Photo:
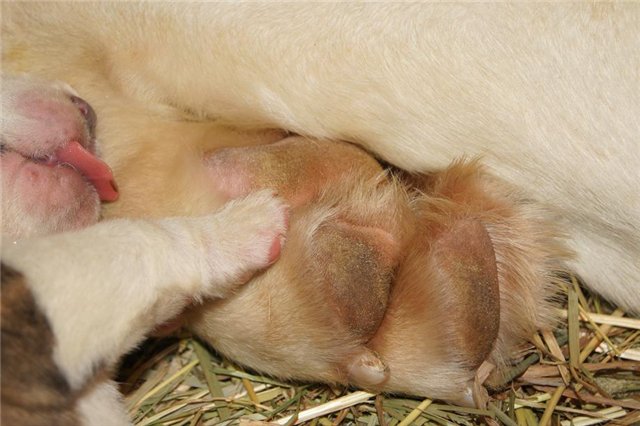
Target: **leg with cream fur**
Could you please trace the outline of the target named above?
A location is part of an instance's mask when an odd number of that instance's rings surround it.
[[[19,395],[4,380],[16,368],[28,365],[37,370],[45,367],[27,362],[42,357],[39,349],[27,344],[23,360],[14,356],[8,365],[3,358],[3,404],[6,397],[17,403],[3,411],[3,419],[26,419],[20,401],[33,404],[34,397],[46,395],[52,385],[46,378],[55,377],[57,386],[66,391],[68,406],[88,425],[102,426],[112,410],[119,405],[117,394],[111,383],[104,381],[119,359],[141,341],[151,330],[179,313],[190,303],[227,296],[259,270],[273,263],[280,254],[288,222],[288,208],[269,191],[265,190],[229,204],[215,214],[201,217],[169,218],[158,220],[121,220],[105,221],[81,230],[19,241],[3,249],[3,267],[19,270],[6,283],[3,276],[3,291],[13,288],[18,301],[31,299],[33,307],[26,315],[42,312],[41,336],[52,336],[52,351],[44,356],[51,371],[35,371],[37,385]],[[3,357],[7,345],[9,355],[24,339],[14,329],[33,327],[17,310],[3,299]],[[107,424],[126,424],[122,409],[116,409]],[[51,399],[46,402],[59,412],[64,406]],[[36,415],[47,415],[40,406],[35,411]],[[71,422],[74,416],[64,414]]]

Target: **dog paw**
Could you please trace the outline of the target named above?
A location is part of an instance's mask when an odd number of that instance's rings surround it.
[[[229,202],[224,208],[214,215],[215,223],[210,229],[206,244],[207,248],[207,258],[206,267],[211,285],[207,292],[207,296],[221,296],[239,284],[248,281],[254,273],[274,263],[279,257],[283,247],[289,220],[289,207],[269,190],[263,190],[240,199]]]
[[[367,389],[377,389],[385,383],[389,378],[389,368],[380,357],[378,354],[365,347],[361,347],[359,352],[352,357],[347,369],[348,375],[350,382]]]

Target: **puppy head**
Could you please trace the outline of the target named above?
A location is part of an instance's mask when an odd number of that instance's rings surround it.
[[[81,228],[97,221],[100,209],[100,200],[111,201],[118,198],[110,168],[95,156],[95,134],[96,116],[90,105],[79,97],[69,86],[61,83],[50,83],[23,76],[8,76],[2,75],[2,119],[0,169],[0,177],[2,192],[2,235],[11,238],[17,238]]]

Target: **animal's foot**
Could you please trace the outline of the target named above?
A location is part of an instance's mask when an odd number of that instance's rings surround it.
[[[376,353],[367,348],[363,347],[361,352],[352,357],[351,363],[347,366],[349,381],[365,388],[379,389],[389,378],[389,368]]]
[[[200,219],[205,230],[202,238],[206,248],[205,280],[208,287],[204,293],[209,296],[220,296],[238,284],[248,281],[254,273],[274,263],[280,255],[284,243],[289,220],[289,207],[269,190],[263,190],[243,198],[229,202],[225,207],[214,215]]]
[[[474,377],[468,381],[466,385],[456,398],[448,398],[449,402],[453,403],[460,406],[475,407],[485,409],[489,401],[489,397],[487,389],[483,386],[487,379],[494,370],[496,366],[486,361],[481,364],[481,365],[476,372]]]

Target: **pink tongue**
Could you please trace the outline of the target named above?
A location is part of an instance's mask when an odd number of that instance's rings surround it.
[[[72,166],[94,185],[99,196],[102,201],[115,201],[119,195],[115,185],[113,174],[109,166],[83,147],[79,142],[72,141],[57,151],[56,156],[61,163],[67,163]]]

